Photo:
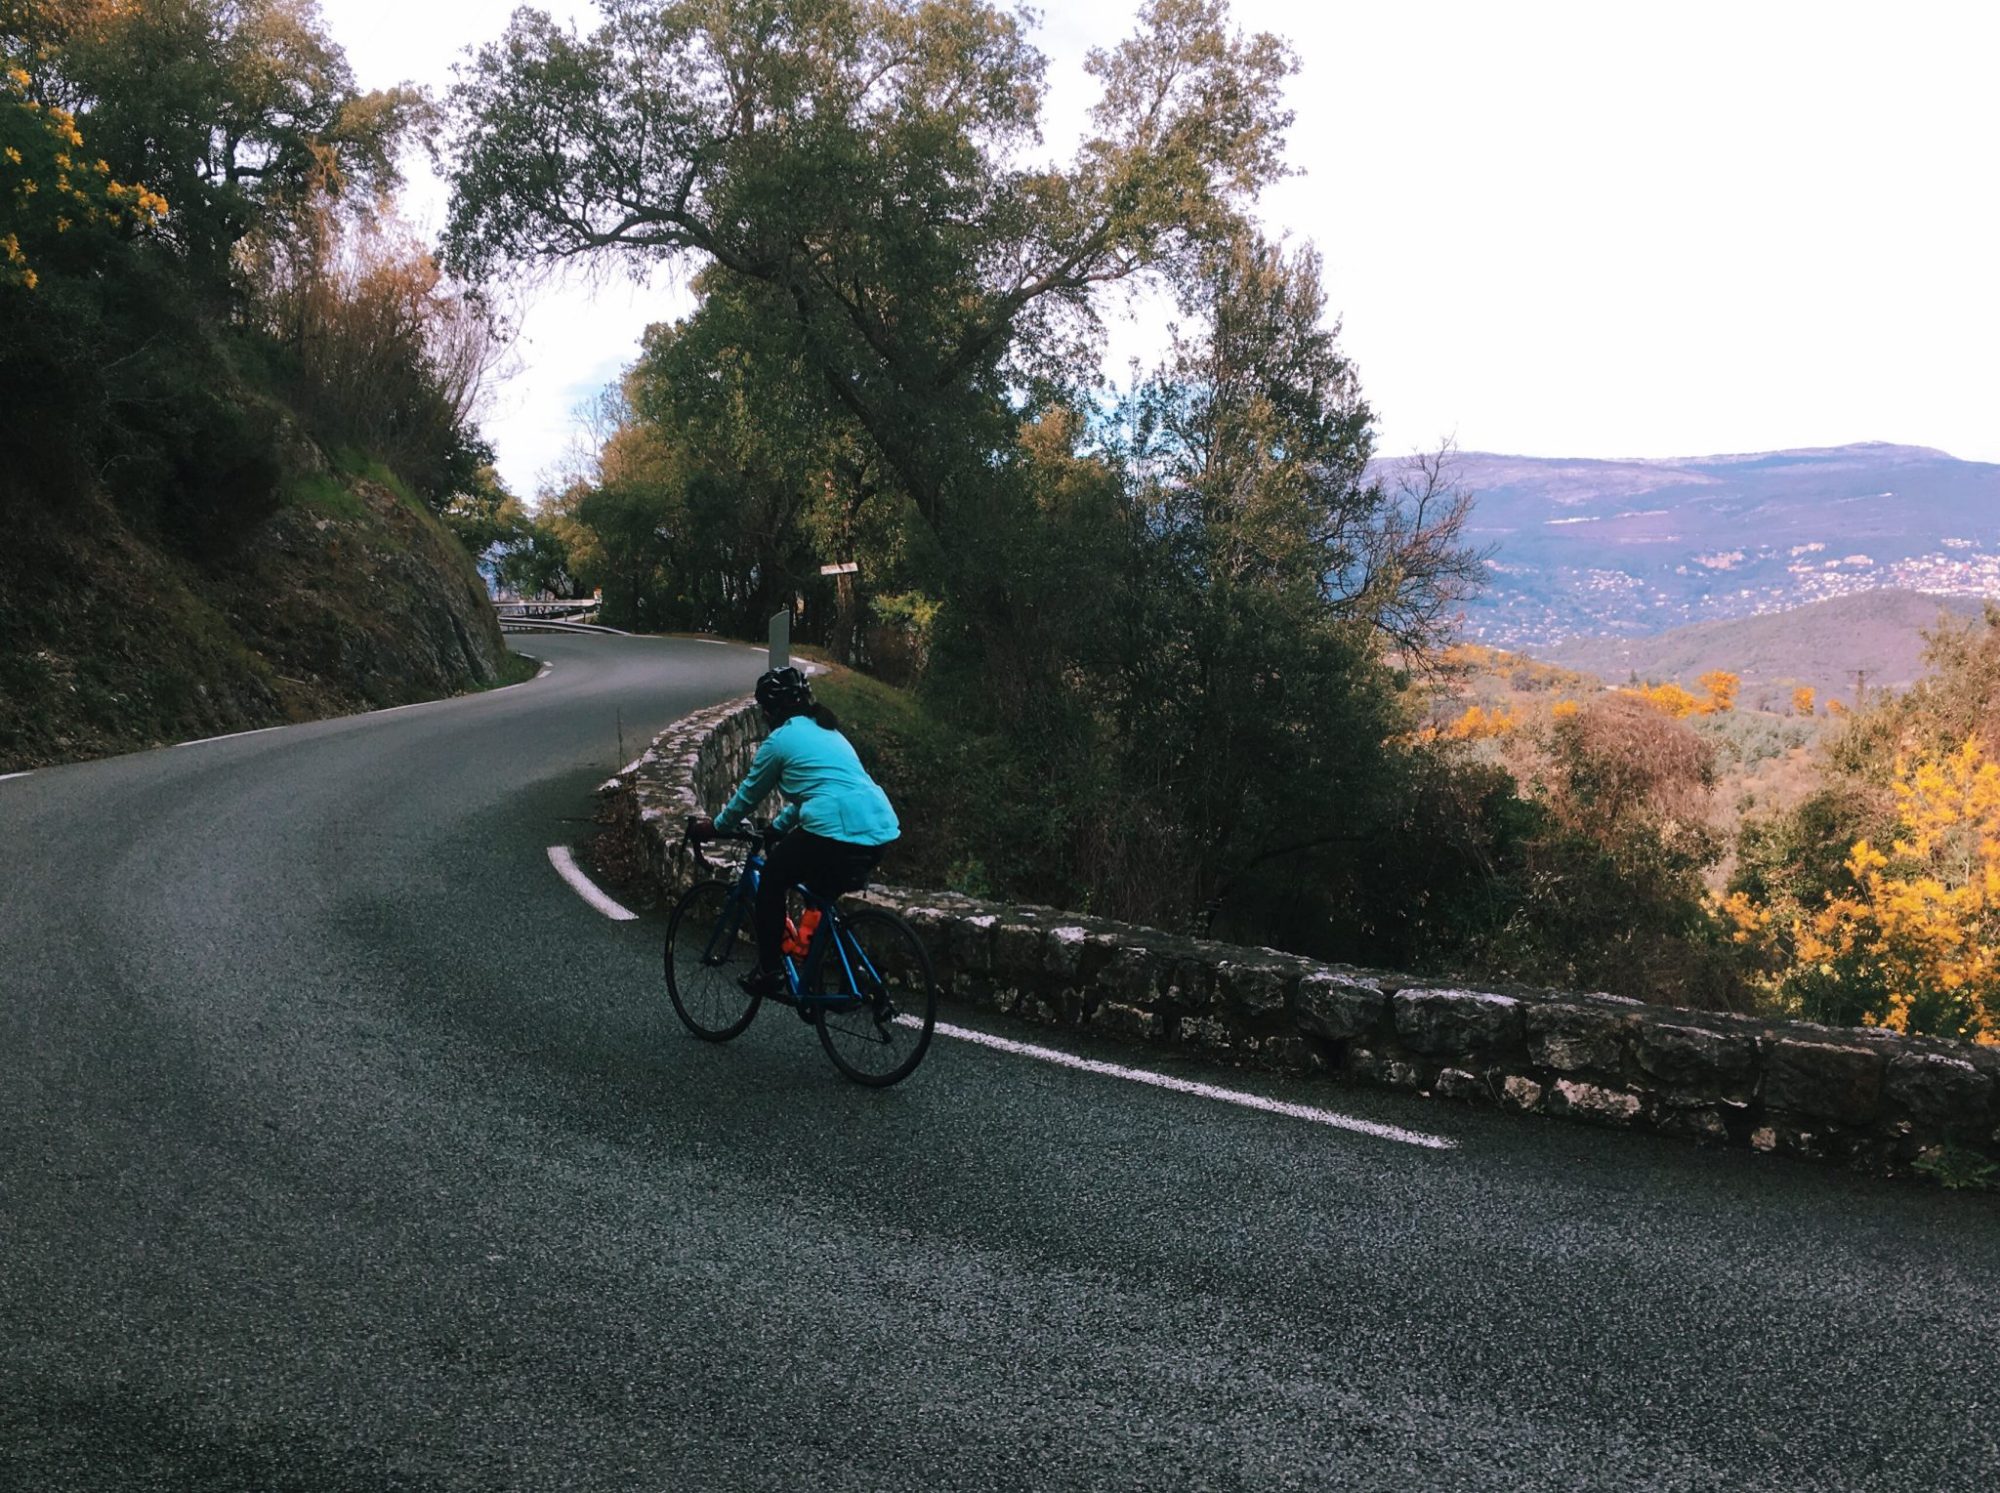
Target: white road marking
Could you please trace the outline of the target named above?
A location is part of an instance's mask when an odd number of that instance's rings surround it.
[[[29,771],[23,771],[14,773],[0,774],[0,781],[4,781],[29,775]]]
[[[192,739],[172,744],[177,747],[186,747],[234,739],[287,729],[286,724],[264,728],[259,728],[205,738]]]
[[[941,1022],[935,1025],[935,1033],[1089,1073],[1134,1082],[1429,1149],[1446,1150],[1457,1149],[1456,1141],[1324,1110],[1106,1062],[1084,1058],[1056,1049],[1025,1043]],[[916,1024],[912,1018],[898,1018],[907,1024]]]
[[[553,665],[551,661],[543,661],[535,677],[538,679],[545,677],[552,671]]]
[[[609,918],[620,921],[636,920],[637,916],[601,891],[577,866],[568,848],[564,846],[552,846],[547,849],[549,859],[559,875],[593,908]]]

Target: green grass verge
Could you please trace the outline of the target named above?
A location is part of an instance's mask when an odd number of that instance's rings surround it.
[[[525,682],[535,677],[539,670],[541,661],[531,656],[521,654],[509,649],[502,656],[500,677],[494,681],[476,687],[475,692],[489,691]]]
[[[340,477],[330,473],[315,472],[298,475],[287,484],[283,496],[285,505],[309,508],[331,517],[351,521],[359,521],[370,517],[365,503]]]

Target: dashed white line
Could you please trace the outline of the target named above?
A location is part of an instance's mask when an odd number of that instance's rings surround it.
[[[604,893],[588,878],[576,864],[569,849],[564,846],[552,846],[547,849],[548,857],[558,874],[593,908],[609,918],[620,921],[636,920],[637,916]]]
[[[1458,1144],[1450,1139],[1344,1115],[1339,1113],[1093,1059],[1087,1059],[1060,1050],[1022,1042],[940,1022],[934,1028],[936,1033],[1076,1070],[1138,1083],[1433,1150],[1453,1150]]]

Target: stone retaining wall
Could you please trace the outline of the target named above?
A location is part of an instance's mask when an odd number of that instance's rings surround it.
[[[1302,1075],[1310,1074],[1603,1125],[1645,1129],[1896,1174],[1943,1144],[2000,1161],[2000,1051],[1885,1033],[1650,1006],[1634,1000],[1483,983],[1478,989],[1202,940],[1042,908],[981,902],[957,895],[880,886],[861,896],[902,912],[927,942],[945,997],[1020,1018]],[[601,791],[630,800],[653,875],[670,892],[688,884],[695,868],[680,839],[687,816],[718,809],[741,776],[764,731],[755,705],[739,700],[677,721]]]

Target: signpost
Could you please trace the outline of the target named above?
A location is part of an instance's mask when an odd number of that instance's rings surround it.
[[[848,561],[821,565],[819,574],[836,578],[836,622],[831,640],[836,658],[850,663],[855,659],[854,636],[856,626],[855,605],[856,578],[859,569],[858,562]]]
[[[790,666],[790,630],[791,616],[788,610],[776,614],[770,619],[768,637],[768,668],[773,671]]]

